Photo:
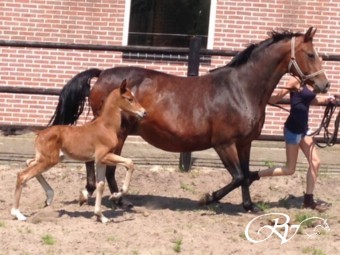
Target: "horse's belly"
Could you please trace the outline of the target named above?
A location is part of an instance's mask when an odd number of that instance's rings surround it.
[[[148,128],[144,127],[145,128],[140,128],[138,134],[146,141],[150,144],[158,148],[166,151],[175,152],[183,152],[196,151],[203,150],[211,148],[211,143],[208,134],[204,135],[205,134],[191,134],[187,133],[185,134],[173,133],[165,130],[161,130],[152,128]]]

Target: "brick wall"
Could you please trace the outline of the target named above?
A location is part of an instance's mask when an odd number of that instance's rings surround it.
[[[115,45],[122,45],[125,1],[121,0],[70,0],[50,1],[44,0],[1,0],[0,5],[0,40],[8,40],[50,42]],[[272,2],[259,0],[239,0],[233,1],[217,0],[217,7],[214,45],[214,49],[241,50],[251,42],[257,42],[266,38],[268,31],[278,27],[290,28],[296,31],[305,31],[310,26],[316,26],[318,30],[314,43],[322,54],[339,54],[340,44],[340,2],[336,0],[277,0]],[[79,72],[91,67],[98,67],[103,69],[119,65],[136,65],[178,75],[186,75],[186,62],[123,60],[121,52],[113,52],[70,50],[35,49],[30,48],[0,47],[0,86],[20,86],[50,88],[62,88],[69,79]],[[57,97],[0,93],[0,123],[7,124],[17,124],[40,125],[46,124],[54,111],[57,101]],[[262,134],[282,134],[282,124],[288,114],[268,106],[266,123]],[[330,93],[339,93],[340,62],[325,62],[324,65],[332,85]],[[211,63],[201,65],[200,71],[201,75],[211,69],[227,63],[230,59],[225,57],[212,57]],[[311,126],[316,127],[323,112],[323,108],[313,107],[311,117]]]

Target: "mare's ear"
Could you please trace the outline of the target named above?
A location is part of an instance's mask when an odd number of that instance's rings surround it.
[[[126,93],[127,89],[127,83],[126,79],[124,79],[121,84],[120,87],[120,93],[121,95],[125,93]]]
[[[305,42],[307,42],[312,41],[315,34],[317,30],[315,27],[315,29],[312,27],[310,27],[305,34],[304,41]]]

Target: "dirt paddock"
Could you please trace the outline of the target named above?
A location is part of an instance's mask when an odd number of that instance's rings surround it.
[[[93,215],[94,197],[86,204],[80,207],[78,203],[79,190],[85,186],[85,170],[83,164],[63,163],[43,174],[55,190],[55,199],[51,206],[44,208],[45,195],[37,180],[31,180],[24,189],[21,201],[21,211],[28,216],[28,222],[19,222],[10,215],[17,172],[24,167],[24,158],[21,162],[0,161],[0,254],[156,254],[256,254],[260,255],[271,254],[288,254],[333,255],[340,254],[340,206],[339,187],[340,175],[336,173],[321,173],[316,190],[316,196],[333,204],[330,210],[321,214],[311,210],[301,209],[302,197],[305,186],[305,171],[299,171],[292,177],[268,178],[255,183],[251,188],[252,199],[263,212],[257,213],[246,213],[241,206],[241,189],[236,190],[223,199],[221,203],[203,207],[198,207],[198,201],[202,194],[218,189],[230,181],[230,175],[220,167],[195,166],[189,173],[178,172],[176,165],[166,164],[160,159],[161,164],[140,165],[136,164],[128,198],[136,206],[129,210],[113,207],[108,199],[109,191],[105,189],[103,205],[103,213],[113,221],[106,224],[99,223]],[[322,220],[300,226],[298,230],[293,227],[309,217],[319,217],[327,220],[329,229],[325,228]],[[272,213],[280,213],[289,217],[289,223],[285,224],[282,216],[280,220],[281,227],[275,226],[275,218]],[[264,241],[252,244],[245,232],[247,226],[251,226],[248,234],[254,239],[259,240],[269,237]],[[118,178],[121,184],[125,169],[118,169]],[[254,234],[260,227],[265,227],[260,237]]]

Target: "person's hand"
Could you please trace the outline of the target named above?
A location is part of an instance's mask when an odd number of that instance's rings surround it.
[[[332,95],[326,98],[326,103],[329,103],[336,104],[336,99],[334,95]]]

